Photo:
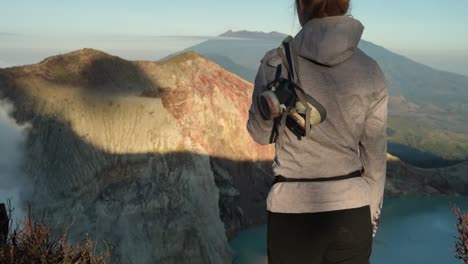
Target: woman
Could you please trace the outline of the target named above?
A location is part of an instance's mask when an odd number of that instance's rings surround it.
[[[370,263],[373,239],[377,230],[382,206],[386,172],[386,160],[387,140],[386,136],[388,92],[383,74],[377,63],[357,47],[364,28],[359,21],[347,15],[350,4],[350,0],[296,0],[297,11],[302,30],[291,40],[291,46],[295,49],[297,64],[300,69],[298,76],[303,90],[326,108],[327,116],[323,122],[310,128],[310,137],[298,137],[287,128],[283,132],[281,146],[275,141],[276,156],[272,168],[277,179],[284,179],[273,184],[267,198],[268,225],[267,230],[268,259],[270,264],[283,263],[289,264],[314,263]],[[277,129],[275,120],[264,119],[260,113],[258,103],[259,95],[268,90],[268,84],[273,81],[279,64],[285,64],[276,49],[267,52],[262,60],[255,82],[247,128],[253,139],[261,145],[272,144],[272,133]],[[296,178],[312,179],[300,182]],[[286,78],[287,74],[283,71],[282,76]]]

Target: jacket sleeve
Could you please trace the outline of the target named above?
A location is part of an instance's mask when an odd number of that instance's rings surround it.
[[[373,237],[375,237],[380,221],[380,216],[383,204],[384,192],[386,177],[387,151],[387,136],[386,132],[387,126],[387,115],[388,93],[384,75],[378,66],[375,77],[376,96],[367,113],[364,129],[359,145],[360,158],[364,168],[364,172],[363,176],[370,186],[370,197],[371,218],[373,229]]]
[[[249,111],[249,115],[247,123],[247,129],[253,140],[259,144],[263,145],[267,145],[271,143],[270,138],[272,134],[274,124],[274,120],[264,120],[260,114],[258,107],[258,96],[263,92],[267,90],[267,86],[268,82],[265,72],[266,63],[266,59],[263,59],[257,73],[255,80],[253,92],[252,97],[252,103]]]

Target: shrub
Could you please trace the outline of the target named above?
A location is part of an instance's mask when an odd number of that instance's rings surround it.
[[[13,210],[9,201],[7,209],[4,204],[0,204],[0,263],[9,264],[68,264],[104,264],[109,263],[110,252],[108,248],[104,253],[96,254],[96,244],[87,237],[83,242],[73,245],[67,241],[67,235],[68,231],[64,229],[59,230],[56,235],[51,235],[57,231],[52,229],[45,223],[45,210],[40,219],[35,219],[30,206],[28,206],[28,213],[25,219],[20,220],[16,228],[12,229],[12,214]]]
[[[459,233],[459,236],[457,237],[455,242],[456,256],[457,259],[461,259],[466,264],[468,264],[468,212],[466,212],[462,213],[459,207],[455,206],[456,205],[451,205],[451,208],[457,220],[456,226]]]

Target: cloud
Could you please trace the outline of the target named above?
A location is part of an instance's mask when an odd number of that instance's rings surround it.
[[[23,163],[23,148],[29,128],[29,125],[18,125],[10,115],[13,110],[12,104],[4,100],[0,100],[0,184],[0,203],[4,203],[11,198],[12,205],[16,208],[14,216],[17,217],[23,217],[24,215],[21,201],[28,190],[24,175],[21,171],[21,167]]]
[[[0,36],[20,36],[20,34],[16,33],[4,32],[0,32]]]
[[[0,60],[0,68],[5,68],[10,66],[7,62]]]

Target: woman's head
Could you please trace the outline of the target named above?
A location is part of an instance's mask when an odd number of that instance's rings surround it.
[[[295,0],[296,4],[296,7],[299,19],[301,25],[303,25],[312,19],[317,18],[321,18],[331,16],[336,16],[343,15],[347,14],[350,4],[350,0]]]

